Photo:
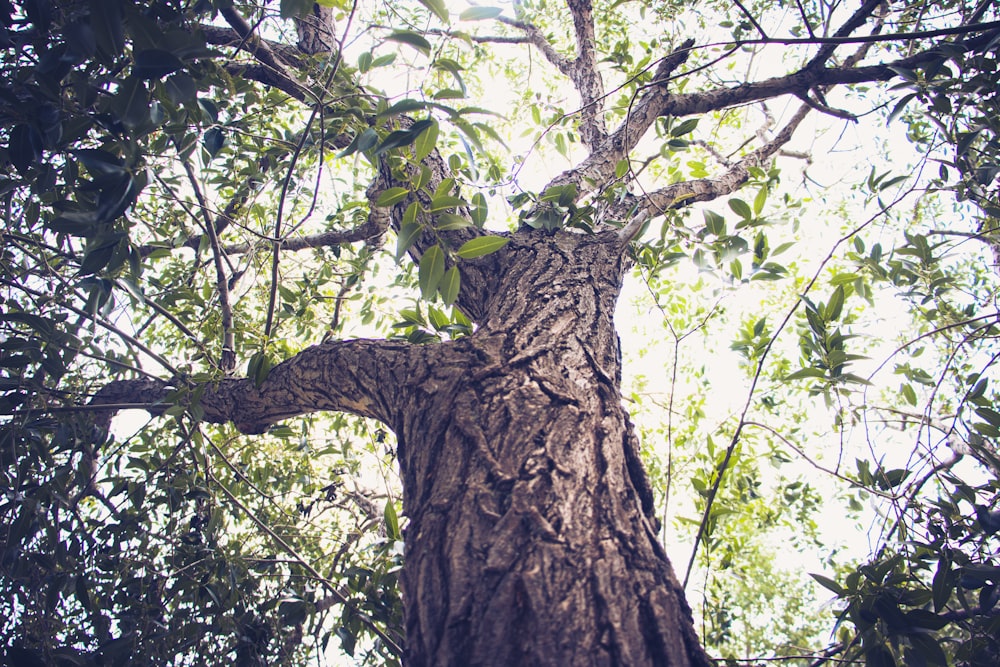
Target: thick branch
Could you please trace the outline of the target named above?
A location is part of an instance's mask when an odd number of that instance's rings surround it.
[[[762,165],[789,141],[794,131],[805,117],[810,109],[809,105],[802,105],[791,119],[773,139],[763,146],[743,157],[720,177],[701,179],[673,184],[650,193],[642,197],[628,196],[607,212],[609,218],[625,220],[635,208],[633,216],[637,217],[646,212],[651,218],[660,215],[670,209],[679,209],[696,202],[709,201],[734,192],[748,180],[750,168]]]
[[[814,88],[889,80],[897,76],[893,68],[915,68],[941,57],[933,48],[920,53],[883,64],[860,67],[833,67],[810,69],[803,68],[791,74],[725,88],[679,95],[669,93],[659,85],[649,87],[646,93],[634,106],[629,118],[604,141],[599,148],[575,167],[564,172],[548,183],[545,188],[573,183],[579,186],[584,182],[606,183],[613,177],[615,165],[632,150],[655,119],[660,116],[680,117],[711,112],[790,94],[802,97]],[[974,51],[987,45],[997,32],[993,30],[957,44]]]
[[[233,6],[224,4],[220,9],[220,13],[227,22],[239,35],[243,41],[243,46],[259,61],[270,68],[279,76],[292,80],[285,68],[284,64],[279,61],[266,42],[253,33],[253,29]]]
[[[537,27],[530,23],[501,16],[496,20],[524,32],[528,42],[540,50],[543,56],[561,72],[571,78],[572,61],[558,53],[552,46]]]
[[[841,27],[835,34],[835,38],[843,38],[847,37],[863,24],[874,11],[882,4],[884,0],[867,0]],[[806,66],[806,69],[815,69],[821,67],[833,54],[837,47],[837,44],[824,44]]]
[[[633,106],[624,122],[576,167],[564,172],[549,183],[545,188],[573,183],[578,184],[590,180],[596,183],[606,183],[611,179],[616,164],[632,150],[658,116],[662,115],[662,109],[673,96],[667,91],[667,85],[674,71],[686,61],[695,40],[689,38],[679,48],[662,59],[654,75],[653,81],[644,89],[644,93]]]
[[[246,40],[234,29],[221,26],[202,24],[198,28],[208,44],[230,47],[238,50],[244,47]],[[299,50],[295,47],[268,40],[259,40],[278,59],[287,65],[296,67],[301,66]]]
[[[592,149],[596,148],[606,135],[601,103],[604,98],[604,87],[597,65],[593,16],[592,0],[566,0],[573,19],[577,49],[577,58],[570,59],[558,53],[534,24],[501,16],[497,20],[525,33],[524,40],[538,48],[547,60],[572,81],[581,98],[581,114],[580,133],[584,144]],[[485,41],[497,41],[495,37]]]
[[[412,366],[425,348],[402,342],[358,339],[331,342],[309,348],[273,368],[258,388],[251,379],[224,379],[205,388],[198,402],[206,421],[212,423],[232,423],[244,434],[262,433],[278,421],[315,411],[340,411],[377,419],[389,424],[393,424],[398,407],[398,393],[413,376]],[[107,405],[144,403],[152,414],[160,414],[171,405],[168,398],[175,389],[167,383],[147,380],[122,380],[105,385],[93,398],[92,405]]]
[[[577,58],[573,61],[569,74],[581,97],[581,115],[580,131],[583,142],[588,148],[593,149],[606,137],[607,132],[602,113],[604,93],[603,81],[597,67],[592,0],[566,0],[571,13],[575,28],[577,48]]]

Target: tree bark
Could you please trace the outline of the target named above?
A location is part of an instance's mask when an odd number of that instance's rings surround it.
[[[423,346],[391,341],[339,341],[312,347],[274,368],[259,387],[248,380],[227,379],[201,392],[200,405],[206,422],[233,421],[243,432],[258,433],[277,420],[316,410],[342,410],[379,419],[396,431],[408,527],[402,583],[406,617],[405,664],[411,666],[554,665],[711,665],[699,643],[682,590],[659,543],[651,490],[639,457],[638,444],[620,398],[621,355],[612,317],[626,264],[620,235],[525,231],[514,234],[505,249],[486,259],[499,273],[475,334],[453,342]],[[163,399],[167,389],[148,380],[109,383],[94,403]]]
[[[517,234],[505,250],[505,274],[477,334],[455,343],[437,346],[422,374],[414,375],[402,397],[395,428],[404,487],[404,510],[409,518],[403,585],[406,614],[406,665],[706,665],[682,591],[657,540],[650,489],[639,460],[636,440],[620,399],[620,354],[612,317],[624,267],[616,235],[540,234]]]

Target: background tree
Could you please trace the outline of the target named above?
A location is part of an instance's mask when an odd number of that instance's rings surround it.
[[[397,4],[34,1],[2,4],[4,193],[2,396],[5,536],[2,579],[7,659],[16,664],[221,662],[292,665],[338,641],[358,662],[424,664],[709,664],[683,591],[695,573],[701,581],[698,621],[710,651],[728,659],[860,660],[870,664],[996,664],[998,414],[992,390],[995,278],[981,251],[993,251],[997,216],[996,9],[992,3],[670,3],[654,6],[580,1],[452,8],[437,0]],[[771,596],[784,574],[773,568],[762,534],[823,544],[820,508],[838,495],[857,511],[874,499],[889,520],[868,563],[851,569],[830,555],[818,582],[840,597],[837,641],[823,647],[818,627],[774,622],[793,594],[767,609],[742,571]],[[779,159],[821,160],[792,137],[869,118],[908,130],[914,175],[870,171],[844,203],[809,202],[810,190],[783,182]],[[643,423],[650,477],[622,399],[622,362],[612,315],[626,275],[644,283],[672,357],[661,419]],[[683,360],[696,340],[711,351],[718,331],[742,359],[744,400],[722,419],[705,391],[685,391],[686,380],[719,382]],[[667,561],[660,512],[672,530],[685,515],[692,548],[680,582]],[[113,413],[139,406],[155,416],[133,436],[108,430]],[[878,319],[898,293],[891,346],[874,336]],[[888,390],[877,364],[862,372],[865,355],[884,359],[902,381]],[[795,458],[823,471],[822,483],[780,467]],[[656,397],[629,378],[638,413]],[[772,633],[749,633],[755,614],[776,624]],[[515,82],[505,95],[493,80]]]

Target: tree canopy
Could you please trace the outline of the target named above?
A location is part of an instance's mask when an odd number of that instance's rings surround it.
[[[996,665],[1000,660],[1000,408],[997,404],[1000,264],[1000,11],[992,1],[528,1],[509,3],[174,0],[0,0],[0,235],[0,517],[0,621],[8,664],[421,664],[437,651],[474,657],[454,619],[494,620],[495,637],[471,620],[471,641],[495,651],[503,632],[543,633],[545,600],[637,596],[639,611],[593,613],[617,632],[554,648],[539,638],[494,655],[496,665],[561,649],[573,665],[589,642],[608,648],[606,664],[656,664],[680,649],[689,664]],[[591,588],[578,588],[538,568],[556,561]],[[601,558],[569,558],[588,539]],[[661,641],[650,617],[680,629]],[[621,551],[630,571],[608,566]]]

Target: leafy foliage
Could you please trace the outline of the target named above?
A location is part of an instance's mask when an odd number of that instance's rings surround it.
[[[224,378],[245,374],[259,388],[279,362],[322,340],[377,335],[427,345],[471,335],[477,324],[463,305],[472,270],[508,253],[514,228],[546,234],[627,230],[650,333],[633,347],[658,360],[631,379],[649,467],[670,538],[695,543],[684,576],[701,615],[703,640],[715,654],[739,664],[758,658],[884,665],[995,665],[999,660],[1000,407],[997,398],[998,112],[996,8],[989,3],[864,2],[853,20],[837,3],[597,3],[581,49],[580,6],[528,1],[514,7],[455,7],[436,0],[396,3],[111,0],[76,2],[0,2],[0,184],[4,221],[0,263],[0,473],[4,490],[0,606],[7,660],[19,664],[236,664],[296,664],[336,651],[361,664],[399,664],[404,637],[398,581],[405,529],[393,467],[394,441],[377,424],[338,414],[296,418],[256,438],[204,422],[203,391]],[[790,100],[836,128],[877,116],[859,144],[902,129],[914,148],[890,166],[871,153],[843,179],[853,190],[810,187],[820,156],[787,143],[801,121]],[[854,519],[874,512],[876,548],[857,566],[824,528],[831,508]],[[169,378],[174,389],[166,399],[99,406],[89,401],[114,379]],[[795,554],[824,553],[815,581],[838,598],[835,620],[808,605],[821,589],[781,566],[776,542]],[[105,428],[108,410],[143,407],[158,415],[139,429]],[[586,68],[605,77],[608,92],[587,87]],[[784,74],[812,75],[827,77],[792,85]]]

